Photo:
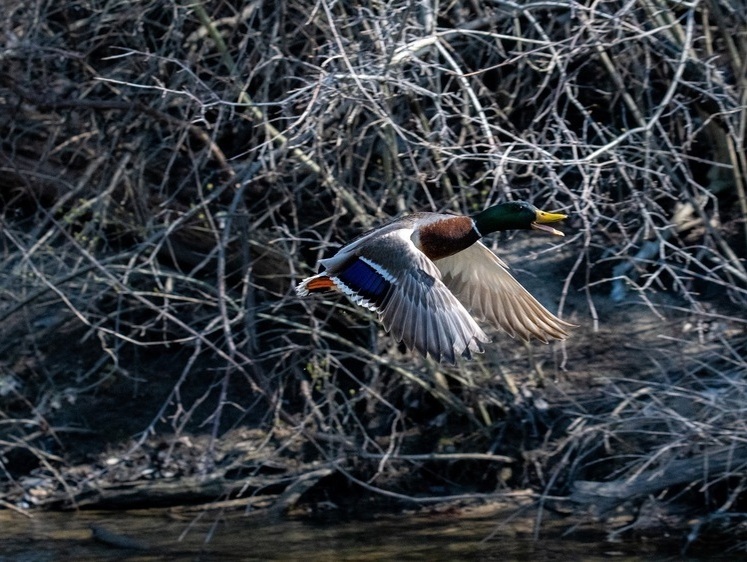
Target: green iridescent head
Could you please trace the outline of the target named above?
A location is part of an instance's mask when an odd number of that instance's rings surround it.
[[[566,214],[546,212],[538,209],[533,205],[524,201],[516,201],[494,205],[474,216],[475,225],[480,235],[485,235],[496,231],[534,229],[550,233],[554,235],[563,236],[563,233],[547,225],[567,218]]]

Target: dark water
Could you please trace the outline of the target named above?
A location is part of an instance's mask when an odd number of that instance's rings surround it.
[[[495,518],[456,520],[444,514],[430,517],[389,518],[366,522],[339,522],[323,524],[297,520],[266,521],[248,517],[219,518],[213,514],[197,517],[177,518],[164,511],[144,511],[120,513],[95,512],[36,514],[31,519],[4,510],[0,515],[0,561],[113,560],[145,561],[168,560],[298,560],[306,562],[341,560],[375,561],[380,560],[509,560],[524,561],[607,560],[611,558],[623,561],[684,560],[663,537],[661,542],[610,543],[603,540],[603,535],[560,537],[567,525],[553,529],[533,540],[530,523],[499,526]]]

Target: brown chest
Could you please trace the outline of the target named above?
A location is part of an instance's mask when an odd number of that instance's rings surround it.
[[[472,218],[464,216],[446,218],[421,226],[413,238],[415,245],[427,256],[432,260],[440,259],[457,253],[472,245],[479,239],[479,235],[474,228]]]

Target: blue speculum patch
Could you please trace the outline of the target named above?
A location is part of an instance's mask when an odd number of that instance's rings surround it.
[[[390,288],[390,283],[378,272],[372,267],[360,259],[356,259],[344,270],[338,274],[338,278],[351,289],[355,291],[362,297],[373,303],[380,304]]]

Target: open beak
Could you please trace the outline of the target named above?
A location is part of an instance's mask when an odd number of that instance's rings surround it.
[[[546,224],[561,221],[567,218],[567,215],[559,213],[551,213],[539,210],[536,210],[536,220],[530,224],[533,229],[544,231],[557,236],[564,236],[564,233],[549,226]]]

